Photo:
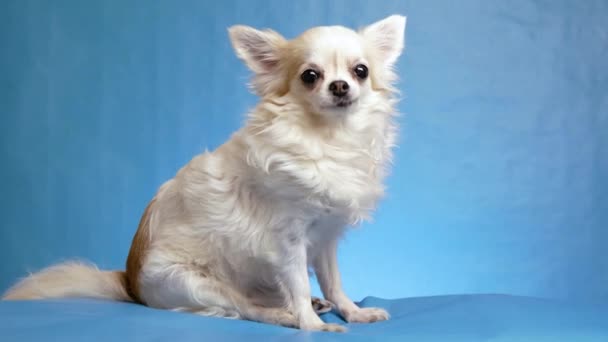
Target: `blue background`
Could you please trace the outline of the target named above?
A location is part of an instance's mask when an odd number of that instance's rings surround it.
[[[352,1],[258,1],[5,1],[0,2],[0,180],[0,289],[5,289],[19,276],[55,262],[74,257],[89,259],[104,268],[122,268],[141,213],[156,189],[195,154],[218,146],[243,123],[245,113],[257,100],[244,87],[250,73],[234,55],[225,29],[234,24],[270,27],[291,38],[314,25],[337,24],[359,27],[397,12],[408,16],[406,51],[398,65],[404,99],[400,104],[402,132],[387,196],[373,222],[350,234],[341,248],[340,259],[346,291],[357,300],[369,294],[386,298],[456,293],[493,292],[561,298],[608,298],[608,34],[606,1]]]

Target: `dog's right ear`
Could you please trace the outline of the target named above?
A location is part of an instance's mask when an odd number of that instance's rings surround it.
[[[229,28],[229,35],[233,46],[238,57],[244,61],[251,70],[257,74],[264,74],[273,73],[278,68],[281,56],[281,48],[286,44],[286,40],[279,34],[270,30],[261,31],[247,26],[237,25]]]
[[[406,17],[399,15],[393,15],[365,27],[362,33],[365,39],[370,43],[373,50],[383,64],[389,66],[393,65],[401,53],[404,47],[404,38],[406,23]]]

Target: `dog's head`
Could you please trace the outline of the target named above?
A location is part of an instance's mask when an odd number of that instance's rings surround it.
[[[306,108],[308,112],[327,117],[341,117],[357,109],[379,95],[392,91],[392,83],[395,79],[392,69],[404,46],[405,17],[394,15],[366,27],[357,32],[341,26],[314,27],[292,40],[287,40],[274,31],[266,30],[262,31],[246,26],[234,26],[229,29],[231,40],[238,57],[242,59],[255,74],[252,85],[257,94],[263,97],[288,95]]]

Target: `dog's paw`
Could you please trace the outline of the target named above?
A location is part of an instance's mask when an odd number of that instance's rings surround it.
[[[336,332],[345,332],[347,331],[346,327],[343,326],[338,324],[330,323],[325,323],[319,319],[318,321],[314,323],[304,324],[300,323],[300,329],[310,331],[315,331]]]
[[[379,308],[358,308],[360,309],[343,312],[342,313],[345,320],[350,323],[370,323],[374,322],[387,320],[389,319],[389,315],[387,311],[383,309]]]
[[[312,297],[311,301],[314,311],[318,314],[322,314],[328,312],[332,310],[334,306],[330,301],[316,297]]]
[[[328,332],[338,332],[342,333],[347,331],[346,327],[343,326],[338,324],[328,323],[326,323],[313,330],[316,330]]]

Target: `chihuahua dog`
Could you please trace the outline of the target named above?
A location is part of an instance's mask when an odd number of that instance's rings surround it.
[[[261,100],[249,114],[246,124],[218,149],[197,155],[160,188],[145,210],[133,240],[125,271],[103,271],[85,263],[69,262],[50,267],[23,279],[5,294],[5,299],[88,297],[137,302],[151,307],[191,312],[203,315],[251,320],[308,330],[346,331],[342,325],[324,323],[319,316],[319,299],[311,299],[309,269],[314,270],[324,297],[347,322],[366,323],[389,319],[388,312],[379,308],[359,308],[343,291],[337,261],[337,244],[346,229],[368,218],[384,192],[383,181],[387,173],[396,136],[396,95],[394,66],[403,49],[406,20],[403,16],[393,15],[356,31],[342,26],[316,26],[290,41],[272,30],[259,30],[245,26],[233,26],[228,31],[236,54],[253,71],[252,88]]]

